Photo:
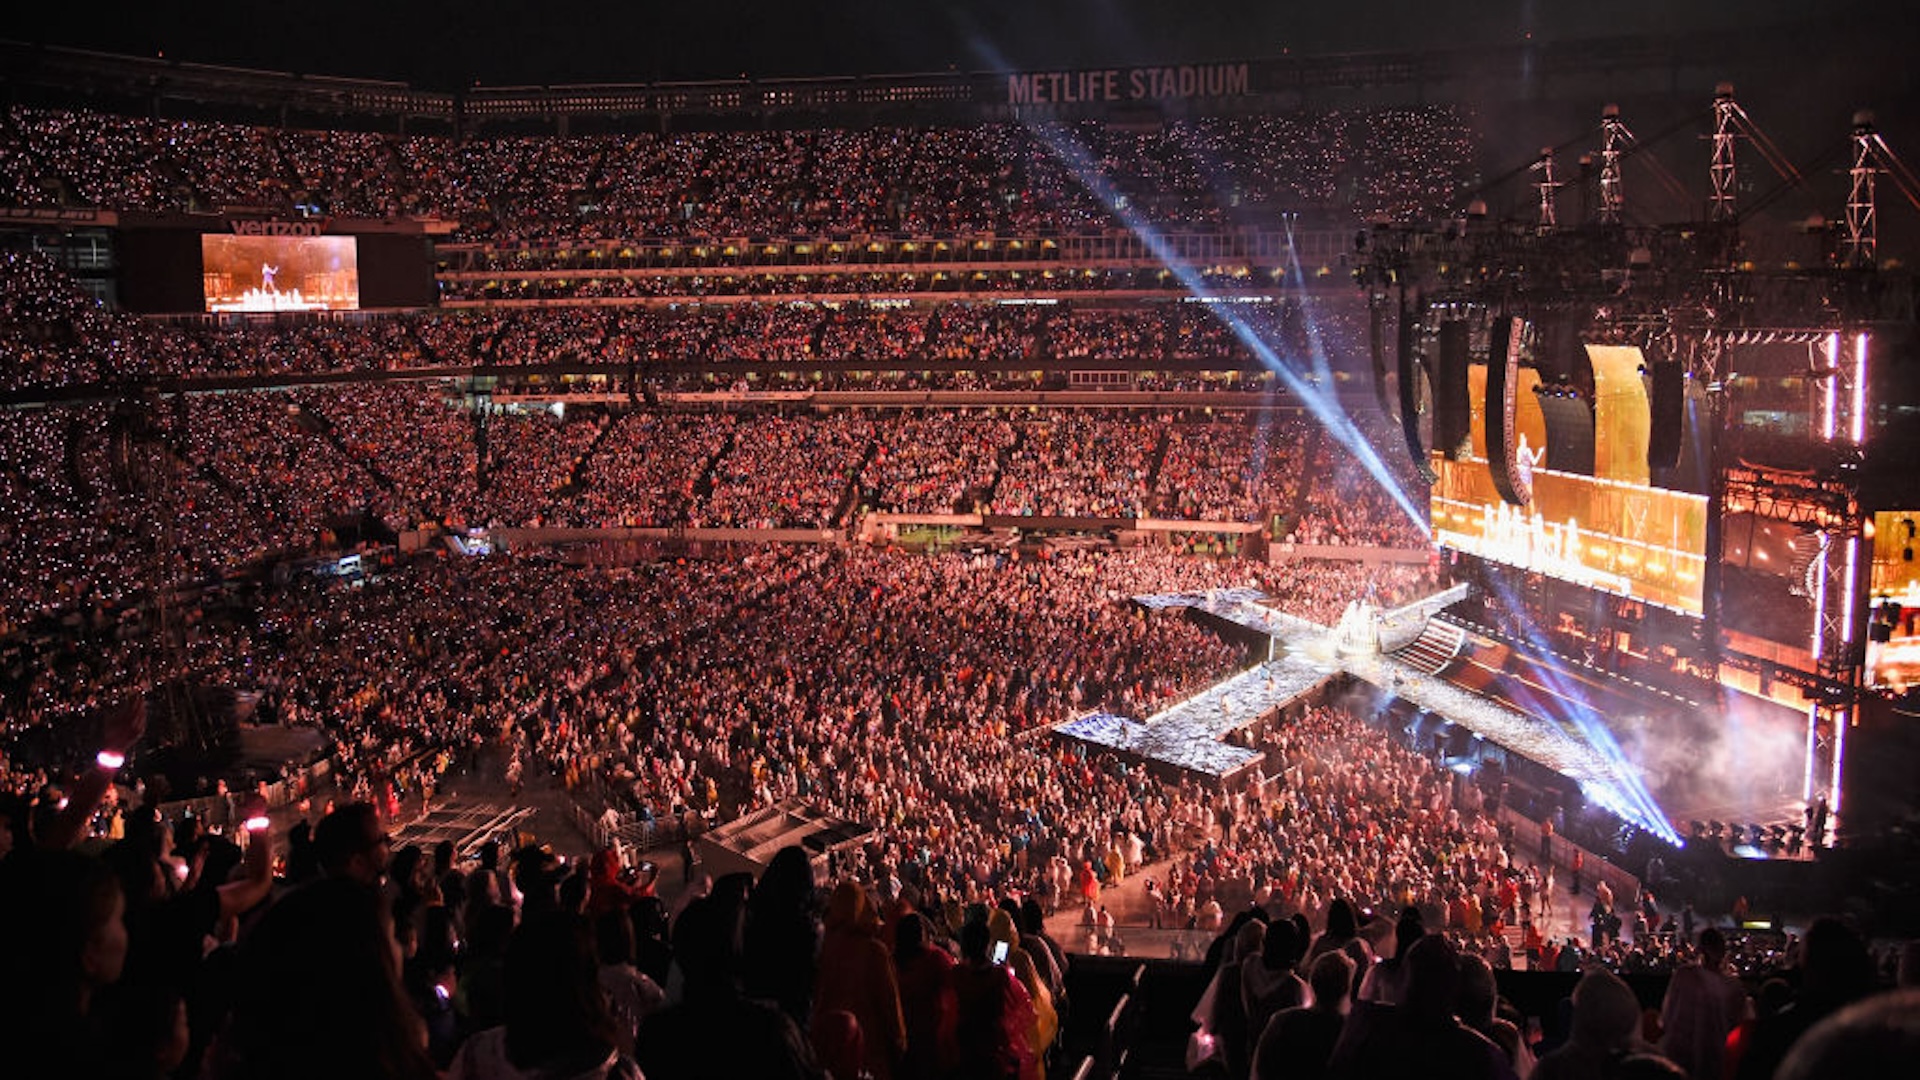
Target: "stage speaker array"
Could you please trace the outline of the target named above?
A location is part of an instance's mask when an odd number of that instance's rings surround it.
[[[1397,359],[1399,410],[1403,434],[1414,465],[1419,474],[1430,484],[1437,479],[1422,441],[1419,427],[1421,398],[1420,381],[1426,373],[1415,357],[1415,343],[1418,331],[1418,319],[1414,316],[1417,309],[1409,309],[1403,302],[1400,308],[1397,337]]]
[[[1434,445],[1451,460],[1460,460],[1470,452],[1472,428],[1468,375],[1470,325],[1463,319],[1450,319],[1440,324],[1433,382],[1434,424]]]
[[[1515,400],[1519,378],[1519,360],[1525,321],[1517,317],[1502,315],[1495,319],[1491,328],[1488,358],[1485,407],[1487,452],[1491,477],[1495,487],[1505,501],[1516,506],[1526,506],[1532,501],[1530,460],[1524,465],[1516,461],[1516,452],[1533,453],[1534,449],[1520,450],[1516,447]]]
[[[1572,314],[1565,311],[1551,311],[1536,317],[1536,335],[1535,362],[1543,380],[1550,383],[1579,386],[1591,385],[1591,374],[1578,326]]]
[[[1555,471],[1590,476],[1594,473],[1595,454],[1594,413],[1591,401],[1572,388],[1539,386],[1535,390],[1548,433],[1546,468]]]
[[[1650,402],[1651,416],[1648,449],[1648,463],[1651,469],[1673,469],[1679,464],[1685,424],[1685,394],[1686,384],[1684,367],[1679,362],[1658,362],[1650,364],[1651,384]]]
[[[1384,332],[1383,324],[1386,317],[1386,304],[1376,301],[1370,304],[1369,319],[1369,350],[1376,400],[1382,415],[1393,415],[1392,403],[1387,386],[1388,374],[1385,357]],[[1399,339],[1404,340],[1404,332]]]

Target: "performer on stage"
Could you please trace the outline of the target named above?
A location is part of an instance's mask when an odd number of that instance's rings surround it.
[[[1523,431],[1519,436],[1515,451],[1515,476],[1520,493],[1525,494],[1530,493],[1533,473],[1534,469],[1544,460],[1545,448],[1535,449],[1531,448],[1526,435]]]

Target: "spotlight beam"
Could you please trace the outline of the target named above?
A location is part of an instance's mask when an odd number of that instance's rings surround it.
[[[1583,785],[1582,792],[1590,800],[1677,846],[1681,840],[1666,814],[1647,789],[1638,769],[1629,761],[1612,732],[1603,721],[1601,711],[1591,705],[1579,687],[1561,678],[1551,667],[1542,666],[1537,675],[1553,696],[1575,704],[1564,712],[1564,719],[1578,730],[1587,744],[1607,762],[1616,781],[1611,790],[1592,790]],[[1532,640],[1544,638],[1536,633],[1524,603],[1503,581],[1491,578],[1485,583],[1497,593],[1506,611],[1522,623],[1525,638]]]
[[[1373,448],[1335,399],[1332,392],[1292,370],[1246,318],[1225,305],[1199,274],[1179,260],[1158,228],[1128,206],[1113,185],[1100,172],[1091,154],[1065,130],[1049,126],[1028,124],[1025,129],[1050,150],[1082,187],[1139,239],[1158,263],[1178,280],[1189,296],[1207,302],[1208,310],[1267,368],[1277,375],[1285,387],[1303,403],[1317,422],[1345,447],[1423,535],[1431,536],[1431,527]],[[1317,327],[1309,320],[1310,359],[1315,374],[1332,382]],[[1291,267],[1297,277],[1297,261]]]

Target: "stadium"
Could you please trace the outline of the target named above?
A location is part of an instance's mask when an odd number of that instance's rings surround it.
[[[1621,1058],[1698,1077],[1824,1075],[1856,1034],[1912,1013],[1919,634],[1912,454],[1920,434],[1912,249],[1920,234],[1920,123],[1897,12],[1784,4],[1656,18],[1303,19],[1120,3],[1024,14],[984,1],[923,22],[846,3],[816,26],[784,13],[742,33],[724,11],[664,16],[637,51],[609,43],[635,14],[549,32],[484,3],[446,40],[405,12],[379,40],[273,15],[190,33],[147,15],[110,28],[51,13],[0,44],[0,821],[5,1043],[29,1072],[164,1076],[1550,1076]]]

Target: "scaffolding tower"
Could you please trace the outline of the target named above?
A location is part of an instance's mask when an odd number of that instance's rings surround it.
[[[1736,145],[1740,114],[1731,83],[1723,82],[1716,87],[1713,110],[1715,120],[1710,171],[1711,190],[1710,220],[1716,223],[1735,223],[1738,215]]]
[[[1621,223],[1624,204],[1622,158],[1626,150],[1634,141],[1634,136],[1621,119],[1619,107],[1611,103],[1602,110],[1602,140],[1598,219],[1602,224],[1617,224]]]

